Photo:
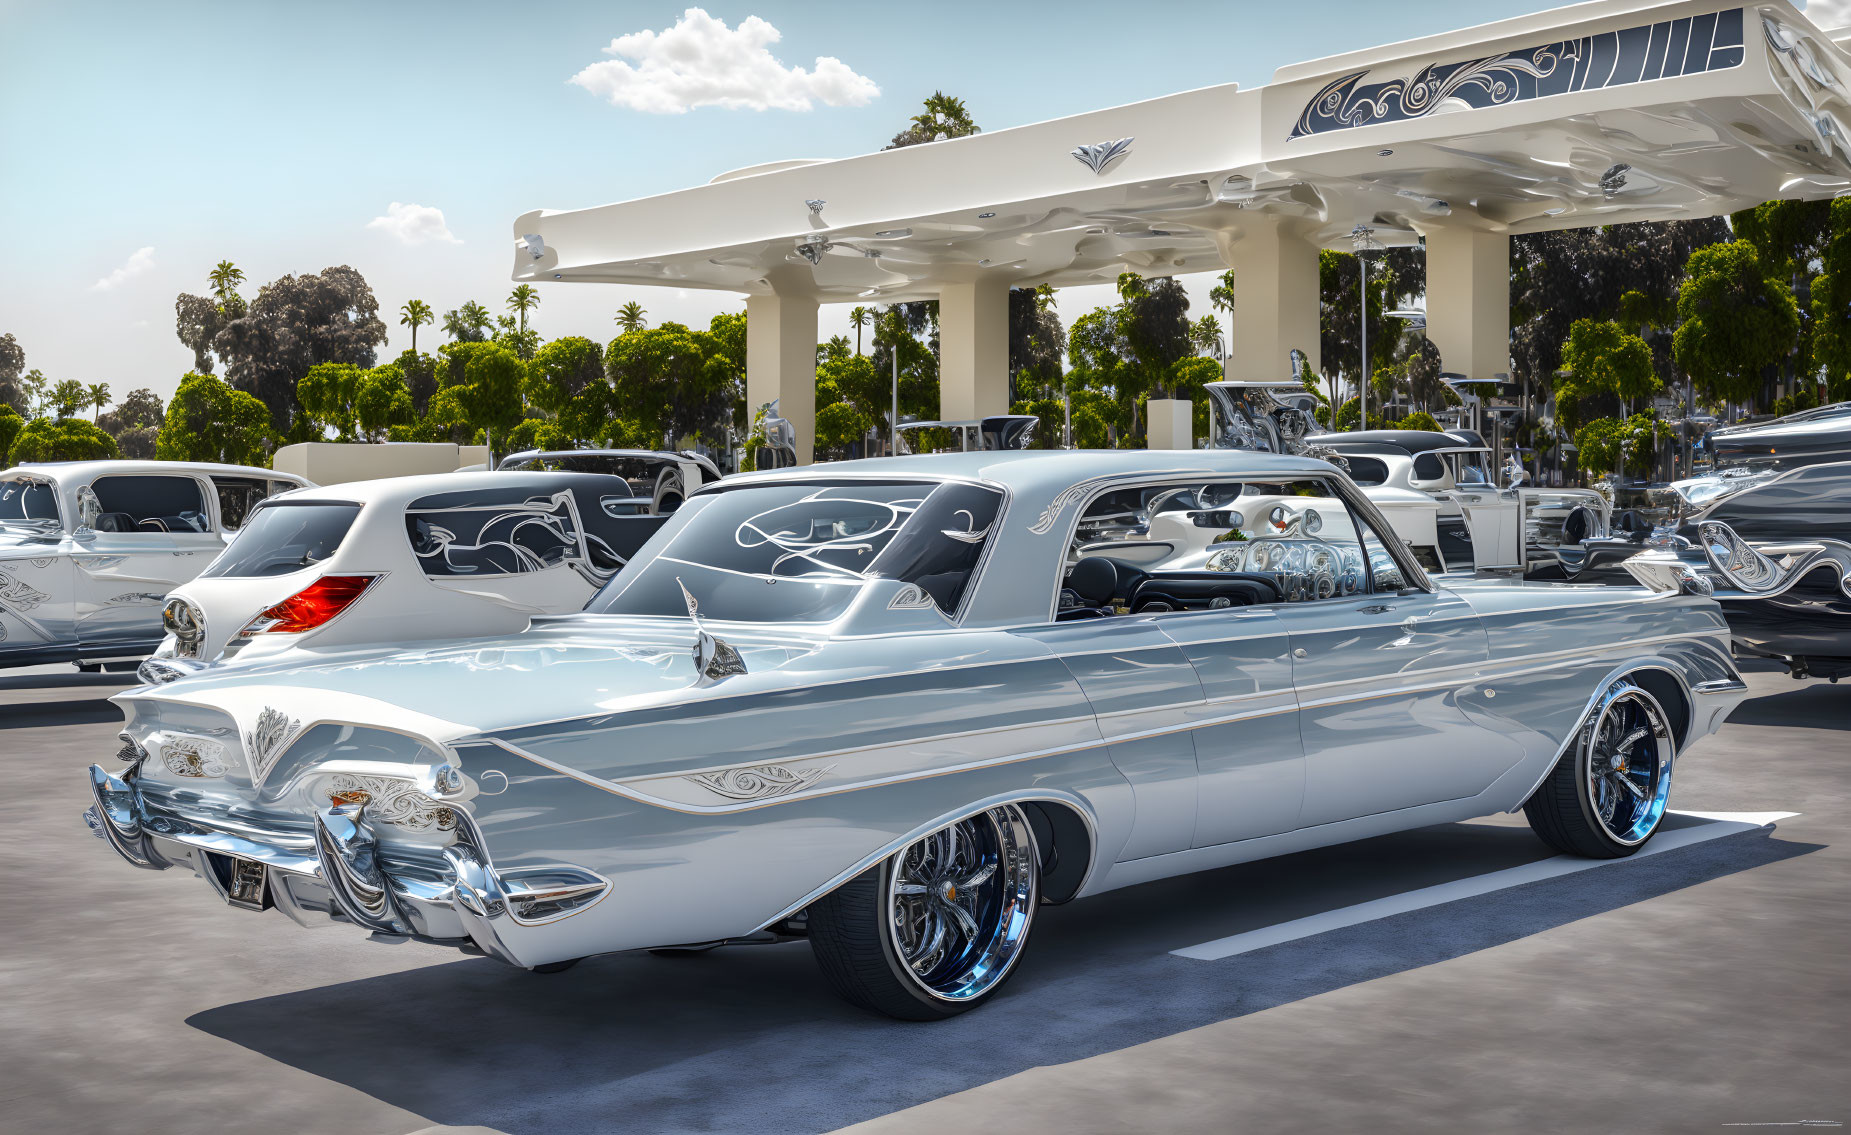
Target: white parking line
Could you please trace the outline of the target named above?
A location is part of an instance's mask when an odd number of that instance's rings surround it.
[[[1612,864],[1623,864],[1646,856],[1765,827],[1800,814],[1789,812],[1723,812],[1673,811],[1674,815],[1702,819],[1710,822],[1658,833],[1645,847],[1629,858],[1597,860],[1563,855],[1515,867],[1407,892],[1246,932],[1172,951],[1173,955],[1200,960],[1218,960],[1267,947],[1395,915]]]

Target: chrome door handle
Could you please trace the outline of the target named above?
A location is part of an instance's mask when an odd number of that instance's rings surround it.
[[[1370,614],[1377,614],[1388,613],[1393,609],[1390,605],[1382,604],[1371,604],[1359,608],[1359,613]]]
[[[1301,660],[1308,658],[1308,652],[1303,648],[1295,648],[1292,653],[1294,658]]]

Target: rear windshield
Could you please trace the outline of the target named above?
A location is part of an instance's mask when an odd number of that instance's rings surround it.
[[[202,573],[202,577],[244,578],[284,575],[310,567],[329,559],[339,547],[361,510],[358,503],[324,502],[278,502],[258,507],[226,550]]]
[[[592,612],[685,617],[690,596],[704,618],[758,622],[829,621],[843,612],[868,578],[890,578],[918,584],[947,615],[954,615],[987,543],[1003,497],[996,489],[963,483],[785,482],[698,494],[678,511],[651,554],[623,570],[586,608]]]
[[[0,523],[11,521],[57,521],[59,517],[55,488],[49,483],[24,480],[7,480],[0,483]]]

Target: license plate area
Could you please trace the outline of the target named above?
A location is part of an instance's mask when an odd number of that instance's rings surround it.
[[[204,871],[214,888],[228,905],[251,911],[263,911],[273,906],[269,888],[267,866],[263,863],[214,852],[202,852]]]

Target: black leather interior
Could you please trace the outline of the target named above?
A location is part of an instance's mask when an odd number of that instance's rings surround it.
[[[131,514],[124,512],[104,512],[97,517],[94,526],[94,531],[111,533],[134,532],[138,530],[136,522]]]
[[[1285,597],[1271,577],[1254,573],[1202,572],[1152,574],[1137,585],[1128,604],[1132,612],[1189,610],[1258,605],[1282,602]]]

